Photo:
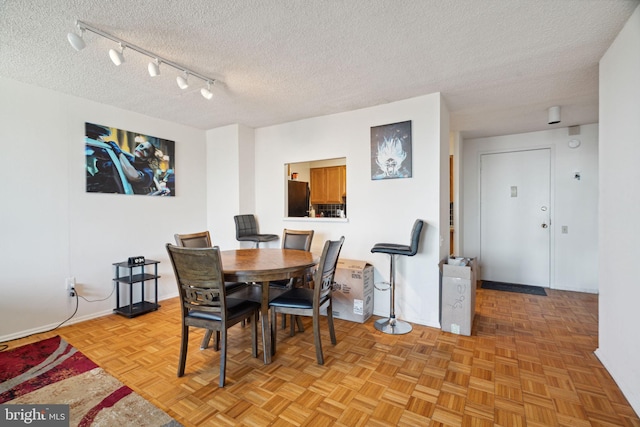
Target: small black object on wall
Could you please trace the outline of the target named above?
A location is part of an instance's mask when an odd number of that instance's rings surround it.
[[[128,264],[131,265],[140,265],[145,263],[145,260],[144,256],[136,256],[134,257],[129,257],[128,260]]]

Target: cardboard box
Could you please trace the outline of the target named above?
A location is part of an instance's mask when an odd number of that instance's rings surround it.
[[[472,257],[466,266],[453,266],[446,264],[446,260],[441,261],[441,286],[440,315],[441,329],[444,331],[469,336],[471,334],[475,312],[476,286],[476,260]]]
[[[452,277],[456,277],[470,280],[473,268],[470,263],[465,266],[457,266],[446,264],[446,263],[442,265],[443,269],[443,276]],[[475,265],[475,260],[471,262]]]
[[[373,283],[374,277],[373,266],[364,261],[351,260],[347,259],[339,259],[334,279],[335,282],[332,296],[333,302],[333,314],[334,318],[363,323],[371,317],[373,309]],[[326,314],[326,307],[321,313]]]

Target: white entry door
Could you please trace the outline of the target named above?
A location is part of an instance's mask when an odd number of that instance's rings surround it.
[[[481,255],[481,278],[485,280],[548,287],[550,282],[550,198],[551,164],[550,149],[530,150],[487,154],[481,155]]]

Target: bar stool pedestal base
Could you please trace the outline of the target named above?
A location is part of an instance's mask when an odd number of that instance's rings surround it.
[[[412,327],[409,323],[393,318],[389,318],[385,319],[381,319],[377,320],[374,324],[374,328],[384,333],[396,335],[406,334],[412,331]]]

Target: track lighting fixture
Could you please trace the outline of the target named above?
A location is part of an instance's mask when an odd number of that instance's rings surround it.
[[[210,100],[212,99],[213,95],[213,94],[211,91],[211,84],[208,80],[207,82],[207,87],[201,89],[201,94],[205,99]]]
[[[109,55],[114,65],[118,66],[122,64],[125,61],[123,53],[124,53],[124,47],[121,43],[120,46],[120,51],[116,51],[115,49],[110,49],[109,51]]]
[[[189,87],[188,80],[188,74],[185,70],[184,76],[177,76],[176,80],[178,85],[180,89],[184,90],[188,88]]]
[[[83,37],[85,30],[115,42],[119,44],[120,50],[112,49],[109,50],[109,55],[113,63],[118,66],[125,62],[124,53],[124,49],[130,49],[153,59],[148,65],[148,72],[151,77],[160,76],[160,64],[162,63],[183,73],[183,75],[178,75],[176,79],[178,86],[182,89],[186,89],[189,87],[188,78],[192,76],[206,83],[206,88],[203,87],[200,92],[204,98],[208,100],[212,99],[211,85],[215,83],[216,79],[205,76],[176,63],[161,57],[149,51],[104,32],[81,21],[76,21],[76,26],[80,35],[75,32],[68,33],[67,38],[72,47],[79,52],[87,45]]]
[[[160,74],[160,70],[159,68],[160,64],[157,58],[154,62],[149,62],[148,67],[148,72],[151,77],[154,77],[159,75]]]

